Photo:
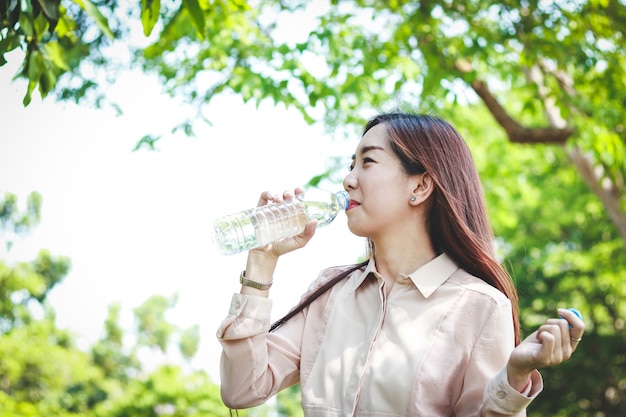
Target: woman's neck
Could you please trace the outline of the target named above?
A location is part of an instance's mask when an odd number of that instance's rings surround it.
[[[436,257],[436,253],[428,239],[411,241],[405,240],[396,244],[383,244],[374,242],[374,256],[377,270],[384,278],[393,280],[401,274],[407,275],[410,274]]]

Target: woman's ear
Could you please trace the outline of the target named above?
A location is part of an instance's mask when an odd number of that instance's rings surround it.
[[[432,193],[434,189],[434,183],[431,176],[426,172],[415,176],[414,188],[410,200],[410,204],[415,206],[420,204],[424,202],[429,198]]]

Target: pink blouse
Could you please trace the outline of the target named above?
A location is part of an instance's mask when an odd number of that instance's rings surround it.
[[[515,343],[510,301],[495,288],[460,268],[444,253],[408,276],[399,276],[387,297],[384,282],[371,259],[365,270],[354,272],[273,333],[268,333],[272,302],[267,298],[234,294],[228,315],[219,328],[217,335],[223,347],[221,363],[221,390],[224,403],[231,408],[246,408],[261,404],[280,390],[296,383],[301,384],[303,410],[306,417],[329,416],[365,416],[369,417],[420,416],[434,417],[525,416],[525,408],[542,389],[543,383],[538,372],[533,373],[532,384],[523,395],[508,385],[505,366]],[[310,292],[341,272],[346,267],[324,270],[311,287]]]

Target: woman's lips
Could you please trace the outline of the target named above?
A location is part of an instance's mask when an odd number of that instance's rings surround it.
[[[360,203],[354,200],[350,200],[348,206],[347,210],[351,210],[351,209],[360,205]]]

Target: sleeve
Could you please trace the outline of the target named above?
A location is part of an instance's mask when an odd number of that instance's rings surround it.
[[[525,415],[525,409],[540,392],[543,388],[543,382],[541,376],[538,371],[534,371],[531,377],[531,385],[527,388],[527,392],[521,393],[511,387],[508,382],[507,377],[506,366],[490,380],[485,390],[482,416],[496,416]]]
[[[296,334],[303,326],[289,326],[289,332],[268,333],[270,324],[272,301],[266,298],[234,293],[228,315],[222,322],[217,332],[217,337],[223,348],[220,364],[221,390],[222,400],[226,406],[236,409],[252,407],[263,403],[280,390],[297,382],[299,378],[300,345],[301,335]]]
[[[508,382],[506,368],[510,354],[514,347],[514,341],[512,337],[504,337],[501,335],[514,335],[510,301],[506,299],[497,302],[494,309],[486,320],[479,337],[473,349],[464,377],[462,394],[455,408],[455,416],[472,417],[476,415],[476,402],[481,403],[480,410],[477,416],[486,417],[492,417],[509,416],[522,417],[526,416],[526,408],[543,388],[543,383],[539,372],[535,371],[531,379],[531,386],[527,390],[529,395],[525,395],[512,388]]]

